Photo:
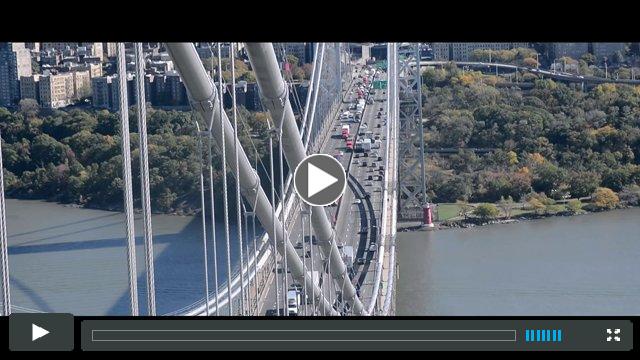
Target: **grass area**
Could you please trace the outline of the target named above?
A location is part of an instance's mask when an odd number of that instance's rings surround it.
[[[438,221],[444,221],[458,217],[461,210],[461,205],[454,203],[437,203]],[[511,212],[511,217],[514,217],[522,215],[531,214],[536,211],[530,210],[522,210],[523,204],[521,203],[519,204],[515,204]],[[556,204],[552,206],[555,206],[558,212],[562,212],[567,210],[567,204]],[[498,218],[502,218],[506,216],[501,210]],[[481,203],[469,203],[470,206],[475,207]]]
[[[458,216],[460,211],[460,205],[453,203],[437,203],[438,219],[440,221],[444,221]]]

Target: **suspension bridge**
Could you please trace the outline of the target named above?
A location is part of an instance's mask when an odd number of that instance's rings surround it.
[[[396,266],[396,222],[405,220],[418,221],[430,226],[431,213],[425,190],[424,147],[422,124],[422,99],[419,67],[414,66],[420,58],[418,43],[389,43],[387,47],[388,68],[375,70],[363,77],[365,65],[353,62],[344,43],[317,43],[307,99],[301,99],[292,85],[293,79],[282,67],[272,43],[245,43],[245,48],[260,91],[262,105],[269,113],[268,164],[261,164],[268,170],[269,186],[264,188],[257,172],[258,164],[251,162],[239,140],[236,95],[235,57],[237,44],[232,43],[229,55],[231,70],[230,85],[224,81],[220,43],[217,44],[217,69],[208,73],[192,43],[166,43],[165,47],[186,88],[194,118],[200,174],[199,178],[204,275],[201,300],[166,314],[158,314],[156,306],[153,231],[151,215],[146,114],[145,101],[137,101],[136,110],[139,131],[140,169],[144,247],[145,299],[138,299],[133,189],[126,72],[125,44],[117,43],[117,59],[125,222],[130,315],[275,316],[303,315],[310,316],[374,316],[394,314]],[[313,206],[301,201],[293,186],[293,172],[284,169],[295,169],[307,155],[316,153],[335,154],[347,173],[348,187],[335,206]],[[2,315],[29,310],[11,304],[10,269],[3,178],[0,170],[0,234],[2,242]],[[360,119],[352,124],[356,129],[352,140],[368,138],[377,146],[364,153],[348,150],[340,133],[342,123],[341,114],[360,97],[367,100]],[[145,99],[143,44],[135,43],[136,98]],[[215,196],[223,196],[223,232],[216,231]],[[239,241],[239,271],[232,272],[232,241]],[[213,175],[218,169],[224,174],[222,191],[213,187]],[[231,93],[231,112],[225,111],[223,97],[228,88]],[[291,291],[297,295],[295,312],[290,311]],[[386,88],[373,88],[373,80],[384,81]],[[218,253],[218,242],[224,242],[226,253]],[[218,259],[226,258],[225,269],[219,269]],[[145,301],[147,311],[141,314],[139,301]],[[214,168],[214,157],[220,158],[221,169]],[[226,279],[218,278],[221,271],[226,272]],[[232,240],[231,231],[239,235]]]

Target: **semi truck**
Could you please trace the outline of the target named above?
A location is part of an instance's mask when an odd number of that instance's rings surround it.
[[[287,292],[287,303],[288,313],[290,316],[294,316],[298,315],[299,311],[299,306],[301,302],[300,299],[300,292],[296,289],[289,289]]]
[[[347,150],[352,151],[354,150],[354,146],[353,139],[349,138],[346,141],[346,146]]]
[[[346,125],[342,125],[341,131],[341,135],[343,139],[347,139],[349,137],[350,133],[350,129],[349,125],[345,124]]]

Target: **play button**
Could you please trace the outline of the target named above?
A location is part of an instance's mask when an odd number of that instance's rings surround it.
[[[48,334],[49,334],[49,331],[35,324],[32,324],[32,341],[35,341],[39,339]]]
[[[49,313],[12,313],[9,317],[9,348],[13,351],[69,351],[74,349],[74,320],[73,315],[69,314]]]
[[[346,185],[346,177],[344,169],[338,161],[329,155],[323,154],[316,154],[306,157],[296,168],[294,174],[294,186],[297,194],[305,202],[313,206],[326,206],[336,201],[344,192]]]

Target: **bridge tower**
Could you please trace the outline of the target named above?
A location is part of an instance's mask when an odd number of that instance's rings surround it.
[[[420,68],[419,64],[420,58],[420,43],[399,44],[398,53],[398,94],[399,108],[398,175],[399,194],[398,205],[398,217],[400,221],[425,220],[424,214],[430,211],[426,195],[425,165],[424,154],[424,140],[422,120],[422,100]]]

